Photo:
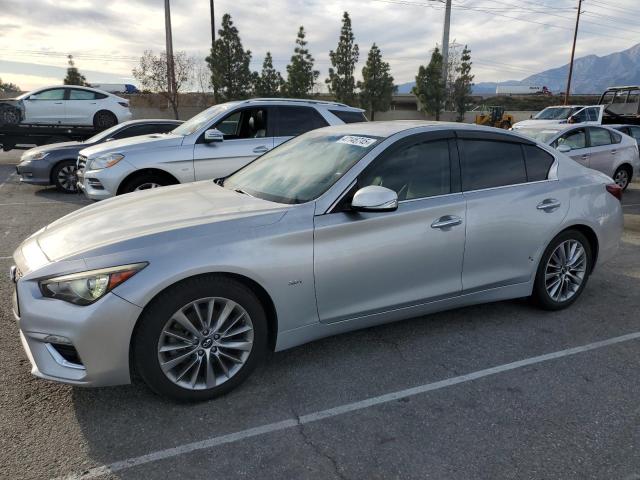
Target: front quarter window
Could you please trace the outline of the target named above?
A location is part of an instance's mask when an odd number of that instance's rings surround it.
[[[330,132],[312,131],[295,138],[272,150],[226,179],[223,186],[228,189],[233,190],[270,201],[287,204],[298,204],[314,200],[324,193],[354,165],[378,144],[380,137],[365,135],[349,135]]]

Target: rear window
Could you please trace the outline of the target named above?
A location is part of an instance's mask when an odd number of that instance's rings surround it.
[[[612,143],[611,135],[610,135],[609,131],[601,128],[589,128],[590,142],[590,146],[595,147],[609,145]]]
[[[325,119],[313,108],[309,107],[287,106],[278,107],[277,136],[296,136],[328,125]]]
[[[548,177],[549,170],[555,159],[553,156],[538,147],[530,145],[523,145],[525,155],[525,159],[527,178],[529,182],[546,180]]]
[[[527,178],[524,159],[520,144],[486,140],[462,140],[464,152],[462,167],[462,174],[463,190],[468,191],[525,183],[527,182]]]
[[[347,124],[351,123],[366,122],[367,120],[363,112],[358,112],[338,110],[329,110],[329,112],[336,116],[342,121]]]

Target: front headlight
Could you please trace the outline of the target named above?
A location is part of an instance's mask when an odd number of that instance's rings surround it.
[[[41,160],[47,157],[50,154],[47,152],[37,152],[31,153],[27,152],[22,156],[21,160],[23,161],[27,161]]]
[[[124,155],[117,153],[110,153],[99,156],[92,160],[90,165],[87,169],[95,170],[100,169],[108,168],[115,165],[124,158]]]
[[[43,296],[63,300],[78,305],[88,305],[103,297],[107,293],[133,276],[149,264],[145,262],[139,263],[88,271],[51,278],[40,280],[39,285]]]

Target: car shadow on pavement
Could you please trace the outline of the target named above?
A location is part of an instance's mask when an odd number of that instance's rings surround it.
[[[258,368],[243,385],[221,398],[203,403],[179,404],[161,398],[139,383],[129,386],[95,389],[73,389],[72,398],[75,413],[91,462],[100,465],[279,421],[363,399],[441,380],[463,374],[640,330],[640,325],[635,314],[640,306],[640,258],[637,244],[624,242],[616,258],[596,271],[582,297],[568,310],[553,312],[539,310],[523,299],[467,307],[330,337],[282,352],[272,354],[266,364]],[[611,318],[611,305],[617,305],[615,318]],[[125,471],[115,475],[131,478]]]
[[[34,194],[39,200],[54,201],[60,201],[60,202],[77,204],[80,206],[89,205],[93,203],[93,202],[80,193],[69,194],[60,192],[54,187],[43,187],[35,191]]]

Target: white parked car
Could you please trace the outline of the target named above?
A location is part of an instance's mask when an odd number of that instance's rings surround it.
[[[611,177],[624,191],[630,182],[640,172],[640,161],[638,145],[635,139],[607,126],[562,125],[552,126],[521,128],[517,132],[547,144],[566,154],[582,165],[602,172]]]
[[[520,128],[545,125],[574,123],[593,124],[601,124],[604,111],[604,105],[587,106],[566,105],[562,106],[554,106],[548,107],[539,112],[530,119],[515,123],[512,128],[516,130]]]
[[[14,99],[5,99],[0,102],[0,125],[31,124],[65,125],[74,126],[92,126],[100,131],[132,118],[128,100],[106,92],[92,88],[81,86],[66,85],[45,87],[25,93]]]
[[[363,110],[332,102],[309,100],[281,99],[253,99],[215,105],[193,117],[168,134],[143,136],[115,141],[81,150],[78,159],[78,186],[91,200],[99,200],[134,191],[181,183],[225,177],[294,136],[325,126],[367,121]]]

